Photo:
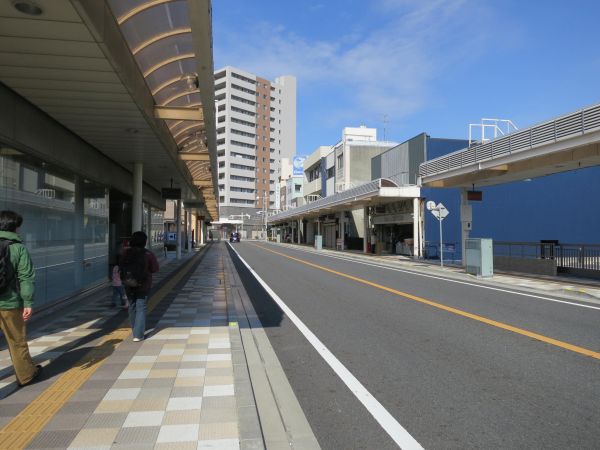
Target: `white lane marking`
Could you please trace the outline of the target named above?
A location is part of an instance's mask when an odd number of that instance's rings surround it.
[[[231,248],[240,260],[298,329],[350,390],[388,434],[402,449],[411,450],[424,449],[402,426],[333,354],[319,339],[266,283],[247,263],[232,246],[228,243]]]
[[[440,276],[425,274],[415,271],[391,267],[379,264],[366,262],[336,255],[329,255],[324,253],[320,253],[317,255],[341,260],[374,267],[430,278],[441,280],[449,282],[471,286],[480,288],[517,295],[553,302],[565,304],[589,309],[600,310],[600,307],[551,298],[538,295],[489,286],[482,285],[470,282],[456,280]],[[295,251],[314,254],[312,251],[297,248],[289,248]]]

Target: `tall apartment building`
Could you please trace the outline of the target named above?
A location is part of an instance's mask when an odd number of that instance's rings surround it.
[[[263,209],[267,196],[269,200],[268,208],[275,208],[276,192],[280,175],[282,158],[292,158],[296,151],[296,78],[292,76],[282,76],[270,81],[239,69],[228,66],[215,72],[215,95],[217,114],[217,143],[219,183],[219,205],[221,218],[226,218],[231,215],[248,214],[252,217],[246,219],[245,223],[252,227],[252,222],[262,223],[260,217],[255,217],[257,212]]]

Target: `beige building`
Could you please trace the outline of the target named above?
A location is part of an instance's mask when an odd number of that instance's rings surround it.
[[[215,96],[217,112],[217,142],[219,203],[221,219],[243,214],[249,214],[248,227],[256,220],[261,223],[257,214],[265,206],[263,202],[268,198],[268,209],[275,209],[278,185],[281,176],[282,158],[290,160],[296,151],[296,79],[292,76],[282,76],[270,81],[248,72],[229,66],[215,72]]]

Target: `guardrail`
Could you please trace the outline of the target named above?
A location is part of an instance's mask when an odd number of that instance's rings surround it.
[[[419,167],[419,173],[421,177],[434,175],[504,156],[552,143],[600,129],[600,103],[589,107],[502,137],[493,140],[484,144],[476,145],[422,163]]]

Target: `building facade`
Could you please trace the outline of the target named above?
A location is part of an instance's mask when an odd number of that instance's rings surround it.
[[[304,160],[304,169],[303,192],[306,204],[324,197],[327,190],[326,183],[327,179],[333,177],[333,171],[331,171],[331,177],[328,176],[326,168],[326,156],[334,150],[331,146],[320,146]]]
[[[377,141],[377,129],[361,126],[359,127],[347,127],[342,130],[341,140],[332,146],[321,146],[305,159],[302,181],[303,199],[297,198],[295,203],[290,199],[286,199],[286,203],[294,208],[315,202],[372,181],[371,166],[371,159],[398,144],[391,142]],[[292,220],[279,231],[283,239],[298,241],[310,244],[314,242],[314,235],[323,234],[323,245],[327,247],[335,247],[337,239],[342,239],[348,248],[362,248],[365,232],[364,209],[360,208],[339,213],[323,214],[305,218],[301,223]],[[290,182],[286,194],[290,195]]]
[[[290,160],[296,151],[296,79],[292,76],[282,76],[270,81],[245,71],[229,66],[215,72],[215,96],[217,112],[217,139],[219,199],[220,217],[225,218],[246,214],[250,216],[245,222],[246,230],[252,230],[254,225],[260,227],[262,223],[261,216],[257,213],[265,207],[264,203],[268,202],[267,209],[276,209],[277,191],[281,174],[281,158]]]

